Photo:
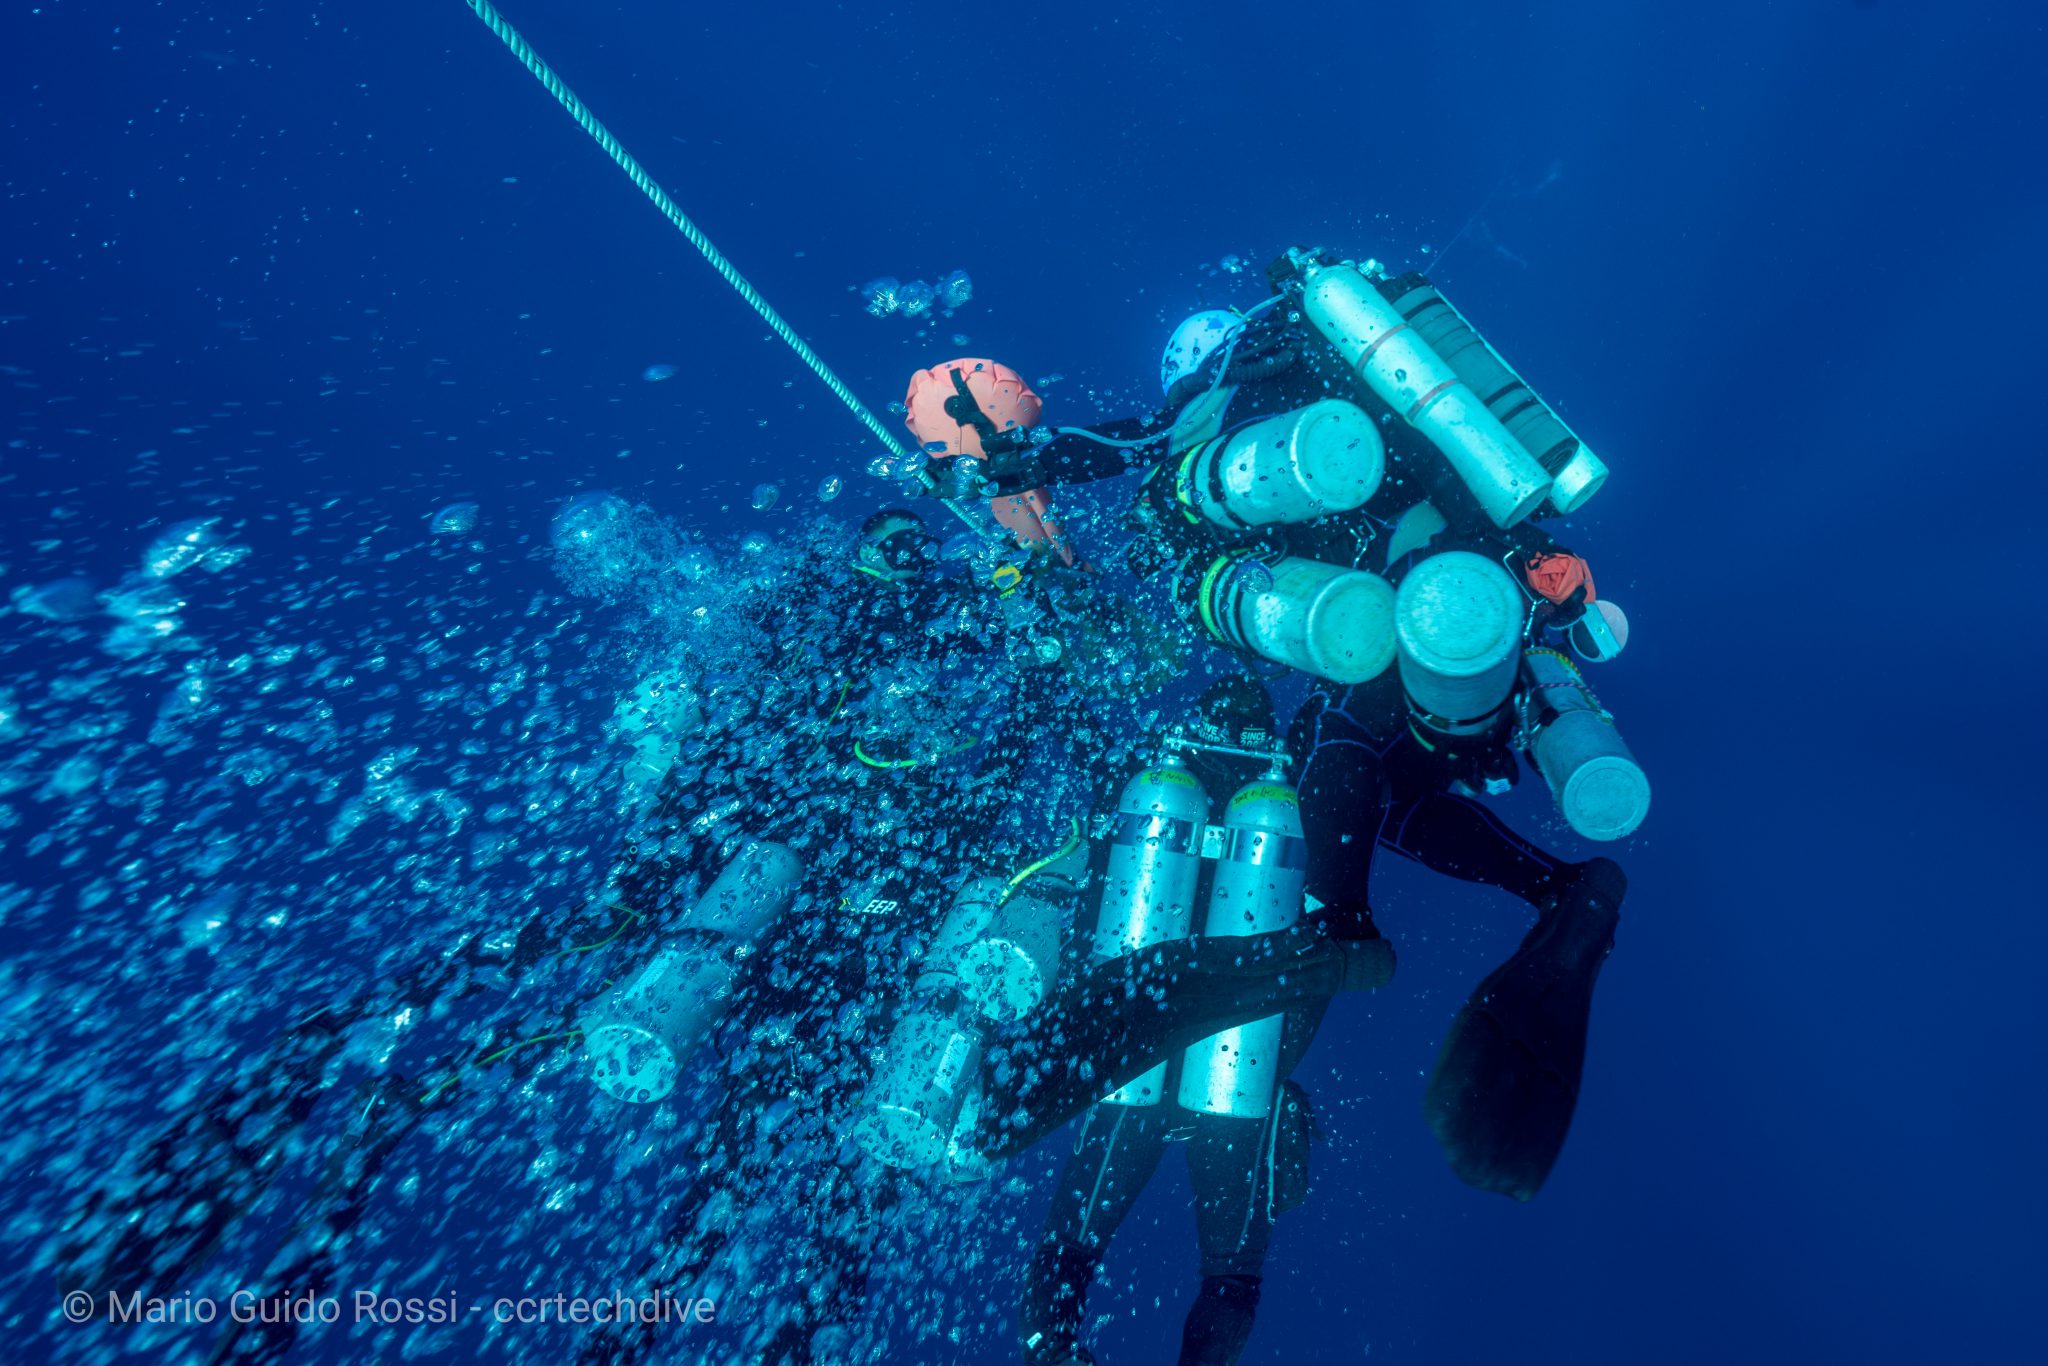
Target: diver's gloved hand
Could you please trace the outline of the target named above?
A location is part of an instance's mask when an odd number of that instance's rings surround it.
[[[1341,989],[1346,991],[1377,990],[1391,981],[1395,971],[1396,957],[1393,947],[1381,934],[1373,920],[1369,906],[1363,902],[1337,902],[1324,904],[1305,914],[1300,924],[1314,939],[1334,946],[1343,957],[1343,979]]]
[[[1540,600],[1533,611],[1532,622],[1537,631],[1547,630],[1566,631],[1583,617],[1587,609],[1587,593],[1584,585],[1579,585],[1564,600],[1555,602]]]
[[[1450,756],[1451,771],[1448,786],[1453,793],[1474,798],[1505,795],[1519,782],[1520,770],[1511,748],[1504,742],[1478,745],[1469,751]]]
[[[1029,455],[1028,448],[1004,446],[981,457],[959,455],[931,462],[927,467],[933,481],[931,493],[940,498],[967,501],[1017,493],[1044,484],[1045,475],[1042,465]]]
[[[967,501],[994,496],[1000,491],[995,482],[988,476],[986,462],[973,456],[960,455],[941,461],[934,461],[927,468],[933,479],[931,490],[932,496],[957,501]]]

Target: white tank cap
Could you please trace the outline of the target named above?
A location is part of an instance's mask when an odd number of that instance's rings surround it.
[[[1602,487],[1609,477],[1609,468],[1592,452],[1582,444],[1555,474],[1549,497],[1551,504],[1561,514],[1569,514],[1584,506]]]
[[[1449,551],[1421,561],[1404,577],[1397,595],[1396,628],[1403,656],[1432,675],[1451,678],[1473,677],[1491,672],[1518,651],[1526,601],[1504,568],[1487,558],[1469,551]]]
[[[1556,794],[1560,810],[1574,830],[1588,839],[1606,841],[1624,838],[1639,827],[1648,814],[1651,798],[1649,782],[1641,767],[1627,754],[1599,756],[1577,766]]]
[[[612,1020],[589,1029],[584,1040],[597,1086],[616,1099],[632,1103],[650,1103],[663,1099],[673,1091],[681,1070],[673,1051],[665,1041],[641,1026]]]

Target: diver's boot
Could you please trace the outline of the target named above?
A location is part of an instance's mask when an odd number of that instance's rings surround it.
[[[1425,1097],[1424,1112],[1455,1173],[1468,1184],[1526,1201],[1536,1196],[1562,1149],[1579,1092],[1594,985],[1612,943],[1628,881],[1619,866],[1602,857],[1581,865],[1575,878],[1555,895],[1514,955],[1482,981],[1452,1022]]]
[[[1019,1328],[1024,1366],[1071,1366],[1075,1363],[1093,1363],[1093,1357],[1079,1345],[1078,1338],[1086,1293],[1100,1266],[1100,1254],[1055,1238],[1036,1249],[1026,1275],[1025,1293],[1019,1309]]]
[[[1236,1366],[1251,1335],[1261,1291],[1261,1277],[1254,1275],[1205,1276],[1197,1297],[1186,1318],[1178,1366]]]

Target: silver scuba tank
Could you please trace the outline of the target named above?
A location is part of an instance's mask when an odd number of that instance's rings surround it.
[[[618,1100],[643,1103],[661,1100],[673,1090],[681,1068],[725,1011],[736,972],[735,952],[756,942],[790,900],[802,871],[802,862],[785,844],[752,840],[744,845],[681,922],[667,943],[637,975],[585,1008],[579,1021],[597,1085]]]
[[[1567,514],[1586,504],[1605,482],[1610,471],[1425,276],[1412,273],[1376,281],[1381,291],[1435,353],[1486,403],[1487,407],[1554,480],[1547,502],[1559,515]]]
[[[680,674],[664,672],[644,678],[630,695],[620,700],[614,711],[616,733],[630,748],[622,769],[629,789],[640,800],[652,799],[676,761],[684,744],[705,729],[706,713],[699,694]]]
[[[1304,313],[1376,395],[1437,449],[1496,526],[1508,528],[1533,512],[1551,491],[1553,478],[1523,447],[1457,373],[1381,293],[1370,278],[1355,266],[1314,264],[1302,270]]]
[[[1004,878],[985,874],[969,878],[959,890],[926,949],[913,990],[922,991],[959,986],[962,957],[981,940],[995,922],[1008,888]]]
[[[1223,813],[1224,846],[1214,871],[1202,928],[1206,937],[1238,937],[1287,929],[1298,921],[1303,911],[1307,862],[1298,795],[1277,764],[1262,777],[1242,787],[1228,802]],[[1258,1118],[1269,1113],[1277,1087],[1283,1015],[1276,1015],[1223,1031],[1195,1043],[1184,1054],[1178,1093],[1180,1106],[1194,1112]]]
[[[1189,934],[1201,864],[1201,838],[1210,812],[1208,795],[1177,754],[1169,752],[1126,784],[1119,796],[1093,946],[1097,959],[1113,958]],[[1162,1099],[1167,1064],[1162,1063],[1105,1097],[1107,1104],[1154,1105]]]
[[[1522,652],[1522,743],[1545,778],[1562,815],[1575,831],[1590,840],[1621,840],[1635,830],[1647,815],[1651,798],[1650,782],[1618,731],[1613,719],[1591,694],[1573,661],[1555,650],[1534,648]]]
[[[974,1012],[957,1006],[958,997],[942,996],[917,1000],[898,1018],[885,1045],[851,1135],[856,1143],[877,1160],[894,1167],[929,1167],[944,1159],[964,1104],[976,1088],[986,1037]]]

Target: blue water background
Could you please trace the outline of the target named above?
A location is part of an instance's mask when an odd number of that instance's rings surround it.
[[[1597,681],[1658,785],[1654,815],[1621,855],[1633,882],[1569,1150],[1541,1199],[1523,1208],[1456,1184],[1417,1119],[1424,1074],[1453,1006],[1523,928],[1509,899],[1391,867],[1375,897],[1404,957],[1395,989],[1337,1007],[1303,1073],[1336,1132],[1313,1202],[1281,1226],[1250,1361],[1624,1363],[1996,1361],[2037,1345],[2044,1256],[2042,834],[2041,319],[2048,314],[2041,14],[2023,4],[1351,5],[719,6],[526,0],[507,14],[872,405],[896,400],[911,369],[965,351],[1041,376],[1054,421],[1115,417],[1152,401],[1162,336],[1189,309],[1259,297],[1216,263],[1310,240],[1424,269],[1456,238],[1437,278],[1616,470],[1570,535],[1636,626],[1632,652]],[[121,573],[149,533],[226,491],[251,519],[293,500],[409,527],[457,498],[481,502],[505,549],[472,593],[478,619],[515,616],[550,576],[515,547],[570,493],[611,487],[700,526],[775,525],[746,501],[762,479],[802,492],[840,474],[849,513],[875,505],[861,432],[455,0],[353,5],[17,6],[5,23],[5,215],[0,342],[12,439],[0,467],[7,584]],[[1169,1165],[1111,1254],[1096,1345],[1107,1363],[1166,1360],[1196,1278],[1184,1179]],[[854,285],[969,270],[974,301],[931,327],[865,315]],[[45,1284],[11,1292],[8,1359],[39,1360],[58,1339]],[[395,571],[387,593],[336,607],[321,631],[402,610],[409,588]],[[1014,1252],[983,1268],[989,1319],[1014,1302]],[[995,1333],[915,1359],[1008,1360]],[[218,986],[189,966],[154,989],[200,996]],[[258,557],[287,548],[257,524]]]

